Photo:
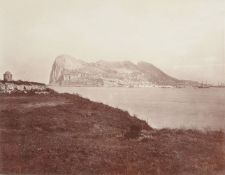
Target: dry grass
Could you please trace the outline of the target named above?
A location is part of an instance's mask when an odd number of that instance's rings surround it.
[[[222,174],[225,169],[225,134],[221,131],[206,131],[175,129],[165,129],[157,130],[150,127],[143,121],[129,115],[129,113],[100,103],[96,103],[75,95],[53,93],[48,95],[0,95],[0,173],[42,174],[121,174],[134,175],[138,174],[163,175],[207,175]],[[52,105],[36,105],[46,103]],[[36,104],[35,108],[32,104]]]

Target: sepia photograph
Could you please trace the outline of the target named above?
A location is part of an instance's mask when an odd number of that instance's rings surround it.
[[[225,0],[0,0],[0,175],[225,175]]]

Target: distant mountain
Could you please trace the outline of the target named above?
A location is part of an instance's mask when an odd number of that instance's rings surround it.
[[[168,75],[153,65],[149,63],[145,62],[140,62],[136,64],[129,61],[114,62],[104,61],[99,61],[91,63],[83,62],[85,61],[66,55],[61,55],[56,58],[52,67],[49,84],[53,85],[68,86],[95,86],[102,87],[100,86],[111,87],[140,87],[163,86],[197,86],[198,82],[182,80],[179,80]]]

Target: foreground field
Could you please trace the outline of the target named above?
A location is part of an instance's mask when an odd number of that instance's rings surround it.
[[[48,95],[0,95],[0,173],[38,174],[117,174],[134,175],[139,174],[162,175],[220,175],[225,174],[225,134],[221,131],[205,131],[173,129],[163,129],[159,130],[153,129],[144,122],[132,116],[127,112],[85,99],[76,95],[62,94],[53,93]]]

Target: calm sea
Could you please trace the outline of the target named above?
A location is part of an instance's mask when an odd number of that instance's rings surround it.
[[[209,129],[221,129],[225,130],[225,88],[208,88],[204,89],[194,88],[182,88],[178,89],[174,88],[112,88],[78,87],[50,87],[59,92],[77,93],[84,97],[88,98],[94,101],[102,102],[111,106],[126,110],[133,115],[135,114],[139,118],[145,120],[153,127],[158,128],[186,128]]]

